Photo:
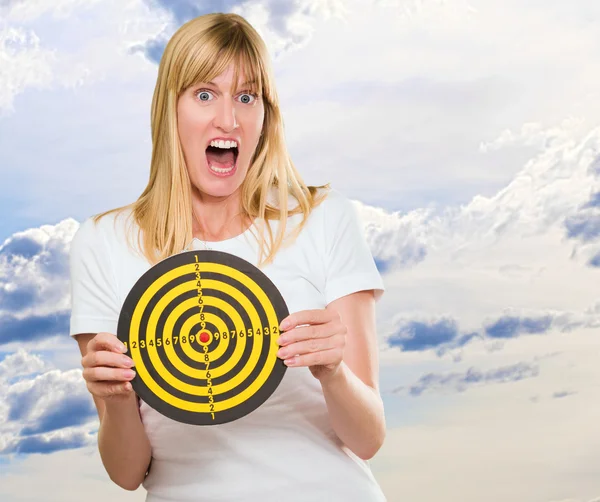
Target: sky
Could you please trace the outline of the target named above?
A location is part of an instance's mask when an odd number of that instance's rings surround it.
[[[135,200],[147,182],[150,151],[149,111],[163,43],[184,21],[208,12],[236,12],[247,18],[265,39],[271,53],[291,156],[307,184],[330,183],[353,200],[387,289],[377,307],[381,390],[386,410],[387,438],[371,466],[389,501],[600,502],[599,367],[600,291],[600,59],[600,6],[594,1],[438,0],[278,0],[201,2],[189,0],[0,0],[0,212],[0,370],[0,500],[11,502],[87,500],[144,500],[144,491],[126,492],[109,481],[96,450],[97,417],[81,375],[79,351],[68,335],[69,305],[68,246],[81,221],[90,215]],[[61,479],[53,496],[47,493],[48,483]]]

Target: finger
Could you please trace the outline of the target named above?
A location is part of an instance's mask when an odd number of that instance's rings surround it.
[[[286,346],[279,349],[276,355],[282,359],[289,358],[295,355],[300,355],[337,348],[343,349],[345,342],[345,337],[341,335],[332,336],[321,338],[312,338],[308,340],[303,340]]]
[[[103,367],[93,367],[91,368],[84,368],[83,373],[84,379],[89,382],[110,381],[127,381],[132,380],[135,376],[136,372],[131,369],[126,369]]]
[[[103,366],[126,368],[130,368],[134,366],[134,361],[129,357],[124,354],[118,354],[114,352],[111,352],[104,350],[92,351],[87,353],[82,359],[81,363],[84,368],[88,367]]]
[[[288,331],[284,334],[278,337],[278,344],[281,346],[285,346],[295,342],[317,338],[328,337],[337,333],[340,327],[334,323],[327,323],[325,324],[320,324],[297,327]]]
[[[306,366],[327,365],[338,364],[342,361],[343,351],[338,348],[332,349],[306,354],[296,355],[284,360],[284,363],[288,366],[292,366],[297,367]]]
[[[309,324],[320,324],[328,322],[333,318],[334,312],[330,310],[322,309],[313,309],[311,310],[305,310],[293,313],[283,320],[280,326],[281,331],[287,331],[297,326]]]
[[[130,382],[110,384],[93,382],[88,384],[88,391],[92,394],[96,396],[101,398],[105,398],[120,395],[125,395],[132,391],[132,386]]]
[[[88,350],[91,351],[107,350],[122,353],[126,353],[126,348],[124,344],[113,334],[104,332],[100,332],[95,336],[91,339],[88,345]]]

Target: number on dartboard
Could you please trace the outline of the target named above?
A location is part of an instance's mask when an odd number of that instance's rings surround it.
[[[184,344],[189,343],[193,343],[196,339],[200,342],[200,335],[191,334],[186,335],[167,337],[158,337],[155,339],[150,339],[146,342],[145,340],[131,341],[131,348],[138,348],[139,342],[139,348],[144,349],[148,347],[156,347],[176,345],[180,342]],[[267,326],[263,327],[259,326],[245,330],[231,330],[230,332],[224,331],[220,334],[218,331],[213,333],[214,339],[217,340],[221,339],[226,340],[230,337],[233,339],[236,335],[240,338],[247,337],[249,338],[254,336],[263,335],[268,336],[272,334],[275,335],[278,333],[278,328],[274,325],[271,329]],[[205,318],[205,314],[201,312],[200,317],[203,329],[206,325]],[[208,352],[208,347],[203,345],[204,352]],[[205,356],[205,365],[210,361]],[[127,349],[129,349],[128,343],[124,342]]]

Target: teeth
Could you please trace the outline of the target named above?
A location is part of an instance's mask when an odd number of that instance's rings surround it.
[[[231,171],[232,171],[235,166],[231,166],[230,168],[221,168],[214,166],[213,165],[209,163],[209,165],[210,169],[216,171],[214,172],[223,173],[227,173]]]
[[[214,140],[210,142],[210,146],[216,147],[219,148],[227,149],[235,147],[238,147],[237,142],[233,141],[215,140]]]

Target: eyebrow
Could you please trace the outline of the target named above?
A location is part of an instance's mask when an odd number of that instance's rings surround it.
[[[243,87],[246,86],[250,84],[255,84],[257,80],[253,79],[245,82],[239,85],[239,87]],[[217,87],[219,86],[215,83],[211,81],[210,82],[206,82],[207,85],[211,85],[215,87]]]

